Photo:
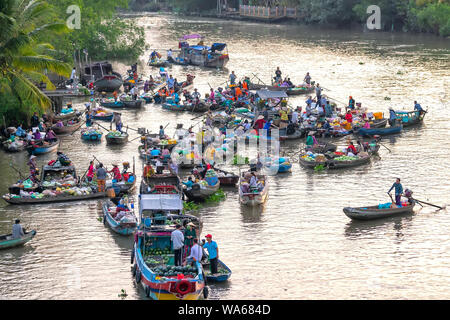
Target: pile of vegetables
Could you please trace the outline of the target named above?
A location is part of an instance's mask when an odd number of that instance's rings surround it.
[[[199,274],[197,268],[189,266],[160,266],[162,267],[157,267],[153,269],[153,272],[159,277],[175,277],[181,274],[185,276],[195,277]]]
[[[107,136],[108,137],[117,137],[126,136],[126,133],[123,133],[119,131],[110,131]]]

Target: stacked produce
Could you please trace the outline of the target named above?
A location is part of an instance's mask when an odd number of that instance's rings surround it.
[[[312,152],[307,152],[306,154],[302,156],[303,159],[307,161],[316,162],[326,162],[326,157],[322,154],[316,154]]]
[[[107,137],[112,138],[119,138],[123,136],[127,136],[127,134],[125,133],[119,132],[121,131],[117,131],[113,130],[115,131],[110,131],[107,136]]]
[[[85,187],[81,188],[77,187],[69,188],[62,188],[58,187],[55,191],[49,189],[45,190],[41,193],[37,192],[28,192],[21,190],[19,195],[7,194],[3,197],[6,199],[21,198],[28,199],[26,198],[33,199],[38,199],[54,197],[75,196],[89,195],[95,192],[93,189]]]
[[[205,175],[205,179],[204,179],[207,183],[208,185],[212,186],[216,185],[218,181],[218,177],[216,171],[212,169],[209,170],[208,169]]]

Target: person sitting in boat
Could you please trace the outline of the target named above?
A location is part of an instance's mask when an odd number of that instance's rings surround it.
[[[191,189],[194,184],[194,182],[192,176],[189,176],[187,181],[186,182],[182,182],[184,186],[185,185],[188,188],[186,189]]]
[[[63,153],[59,151],[57,153],[57,161],[59,161],[62,166],[69,166],[71,163],[71,161],[69,157]]]
[[[390,194],[390,193],[394,188],[395,190],[395,202],[397,206],[401,206],[401,197],[403,193],[403,187],[401,183],[400,182],[400,178],[397,178],[395,183],[392,186],[387,193]]]
[[[15,223],[12,228],[12,238],[15,239],[20,239],[25,236],[24,230],[21,224],[20,223],[20,219],[16,219],[15,222]]]
[[[115,163],[113,163],[113,168],[110,172],[109,170],[108,173],[112,173],[113,175],[113,183],[116,183],[121,181],[122,180],[122,176],[119,168],[117,164]]]
[[[26,141],[29,143],[31,143],[31,142],[33,139],[33,134],[31,130],[30,129],[27,133],[26,137]]]
[[[193,99],[195,104],[197,105],[199,103],[201,96],[202,95],[198,92],[197,88],[195,88],[193,93],[192,96]]]
[[[353,142],[350,142],[349,146],[347,148],[347,155],[350,156],[356,156],[358,153],[356,149],[356,147],[355,147]]]
[[[161,152],[155,145],[152,150],[150,152],[150,156],[153,158],[159,157],[161,154]]]
[[[325,134],[329,134],[331,130],[331,126],[328,120],[329,119],[325,119],[322,126],[323,129]]]
[[[117,219],[115,220],[120,220],[121,217],[118,217],[120,212],[124,212],[131,211],[125,203],[124,199],[121,199],[119,202],[119,203],[116,208],[116,214],[117,214],[115,218]],[[123,217],[125,214],[121,216]]]
[[[36,141],[40,141],[42,139],[39,129],[35,129],[34,133],[33,134],[33,139]]]
[[[26,136],[26,131],[22,129],[22,124],[19,124],[19,125],[16,130],[15,135],[18,137],[22,138]]]
[[[174,175],[178,175],[179,168],[176,162],[175,162],[171,160],[169,160],[168,164],[168,168],[171,174]]]
[[[199,262],[202,260],[203,256],[203,251],[199,244],[198,245],[198,240],[199,239],[195,238],[191,240],[193,244],[189,251],[190,252],[185,262],[185,264],[189,263],[192,265],[194,265],[194,263]],[[193,223],[189,223],[188,225],[193,225]]]
[[[151,165],[150,161],[147,161],[145,166],[144,169],[144,173],[143,171],[144,178],[148,178],[152,177],[155,173],[155,171]]]
[[[155,161],[156,173],[159,174],[163,174],[163,172],[165,168],[165,167],[162,162],[161,162],[159,158],[158,157]]]
[[[315,132],[311,131],[310,131],[306,140],[306,149],[311,149],[314,145],[318,144],[318,142],[314,135]]]
[[[44,138],[44,140],[50,143],[56,142],[57,141],[57,137],[53,130],[50,128],[48,128]]]
[[[370,123],[368,119],[365,119],[365,122],[363,128],[366,129],[370,129],[371,127],[370,128]]]
[[[161,157],[165,160],[171,159],[169,158],[171,157],[169,149],[165,148],[162,150]]]
[[[355,101],[352,97],[351,95],[349,98],[349,104],[348,108],[352,110],[356,109],[355,108]]]

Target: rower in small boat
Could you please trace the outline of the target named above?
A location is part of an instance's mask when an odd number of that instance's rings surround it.
[[[417,101],[414,101],[414,110],[419,112],[419,115],[422,115],[423,113],[427,113],[426,112]]]
[[[121,113],[115,112],[113,112],[113,119],[111,120],[111,124],[114,123],[116,127],[116,131],[123,132],[121,131],[123,124],[121,118]]]
[[[395,126],[395,125],[397,121],[397,117],[396,113],[391,106],[389,109],[389,114],[390,114],[389,118],[389,122],[390,126]]]
[[[20,223],[20,219],[16,219],[15,222],[15,223],[12,228],[12,235],[13,239],[18,239],[22,238],[25,234],[24,230],[21,224]]]
[[[212,236],[213,235],[209,234],[205,237],[207,242],[203,244],[203,249],[207,249],[209,257],[211,272],[211,274],[215,274],[218,272],[218,268],[219,250],[217,243],[214,241],[212,241]]]
[[[403,193],[403,187],[401,183],[400,182],[400,178],[397,178],[395,183],[392,186],[387,193],[390,195],[390,193],[394,188],[395,190],[395,202],[397,206],[401,206],[401,197]]]

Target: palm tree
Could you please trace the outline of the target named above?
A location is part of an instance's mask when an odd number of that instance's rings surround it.
[[[0,0],[0,52],[0,96],[13,96],[17,101],[22,112],[27,112],[31,106],[44,110],[51,105],[50,99],[39,90],[34,83],[44,82],[50,90],[55,88],[46,75],[47,71],[68,77],[70,73],[70,65],[55,59],[50,55],[55,52],[53,46],[43,40],[51,35],[63,33],[69,31],[64,23],[56,22],[46,23],[50,21],[57,21],[55,14],[47,2],[40,0]]]

